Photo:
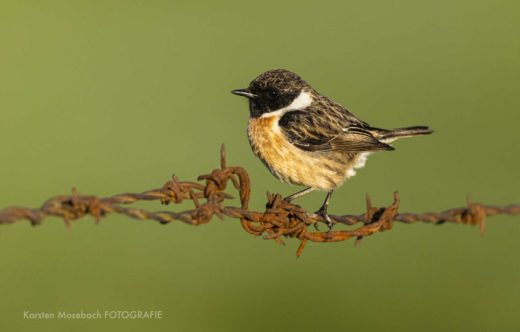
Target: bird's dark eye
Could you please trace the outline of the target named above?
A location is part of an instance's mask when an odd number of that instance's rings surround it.
[[[272,98],[274,98],[278,97],[279,94],[277,90],[275,89],[269,89],[267,92],[269,97]]]

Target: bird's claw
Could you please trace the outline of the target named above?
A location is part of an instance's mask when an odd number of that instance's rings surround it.
[[[331,219],[326,210],[321,209],[314,214],[316,214],[322,216],[325,220],[326,223],[328,227],[328,231],[326,232],[330,233],[332,230],[334,223]],[[316,226],[315,226],[316,228],[318,227]]]

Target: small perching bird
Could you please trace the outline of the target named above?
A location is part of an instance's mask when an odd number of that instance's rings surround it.
[[[328,223],[330,232],[333,223],[327,213],[330,198],[334,190],[342,185],[346,179],[355,175],[355,170],[364,166],[367,156],[373,152],[395,150],[389,143],[399,138],[430,134],[432,130],[424,126],[418,126],[388,130],[373,127],[357,118],[344,107],[319,93],[295,73],[282,69],[268,71],[255,78],[246,89],[232,90],[234,94],[247,97],[249,101],[250,117],[248,127],[249,141],[255,155],[259,157],[274,176],[286,183],[306,186],[307,188],[285,198],[290,201],[314,190],[321,190],[327,193],[323,204],[317,213],[322,215]]]

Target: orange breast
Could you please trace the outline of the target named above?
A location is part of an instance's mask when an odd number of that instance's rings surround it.
[[[322,153],[305,151],[298,148],[288,141],[278,124],[279,116],[274,115],[269,117],[252,118],[249,120],[248,131],[249,140],[254,153],[261,159],[271,172],[276,177],[285,182],[299,185],[303,185],[327,191],[334,189],[342,184],[347,176],[347,172],[352,166],[352,161],[346,159],[342,161],[335,156],[329,155]]]

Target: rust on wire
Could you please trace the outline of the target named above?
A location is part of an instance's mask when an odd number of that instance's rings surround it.
[[[69,227],[72,221],[79,219],[86,215],[91,215],[98,223],[106,214],[115,213],[142,220],[154,220],[164,225],[177,220],[192,225],[201,225],[210,222],[215,216],[221,219],[225,217],[238,219],[246,232],[282,243],[282,238],[296,238],[301,241],[296,255],[300,256],[307,242],[334,242],[343,241],[354,238],[358,244],[363,238],[392,228],[393,222],[413,223],[420,222],[439,224],[447,222],[479,226],[482,233],[484,230],[486,217],[502,214],[516,215],[520,214],[520,203],[504,206],[485,205],[468,201],[467,206],[434,213],[398,213],[400,199],[398,193],[394,192],[393,201],[388,207],[374,207],[369,196],[366,197],[366,212],[358,215],[329,216],[335,223],[350,226],[360,224],[357,228],[336,230],[329,232],[320,232],[317,225],[326,221],[319,215],[309,213],[297,205],[287,202],[278,194],[268,193],[265,212],[249,211],[251,184],[247,171],[241,167],[227,166],[224,146],[221,147],[220,167],[207,174],[199,176],[198,182],[180,181],[175,175],[160,188],[138,193],[126,193],[104,198],[79,194],[74,187],[71,195],[57,196],[49,199],[38,208],[11,207],[0,210],[0,224],[10,224],[23,219],[28,220],[33,226],[41,224],[47,217],[60,217]],[[193,209],[181,212],[163,211],[150,212],[144,209],[128,207],[132,202],[158,200],[163,204],[177,204],[187,200],[193,202]],[[224,205],[228,200],[234,198],[225,191],[230,183],[238,193],[240,201],[240,207]]]

